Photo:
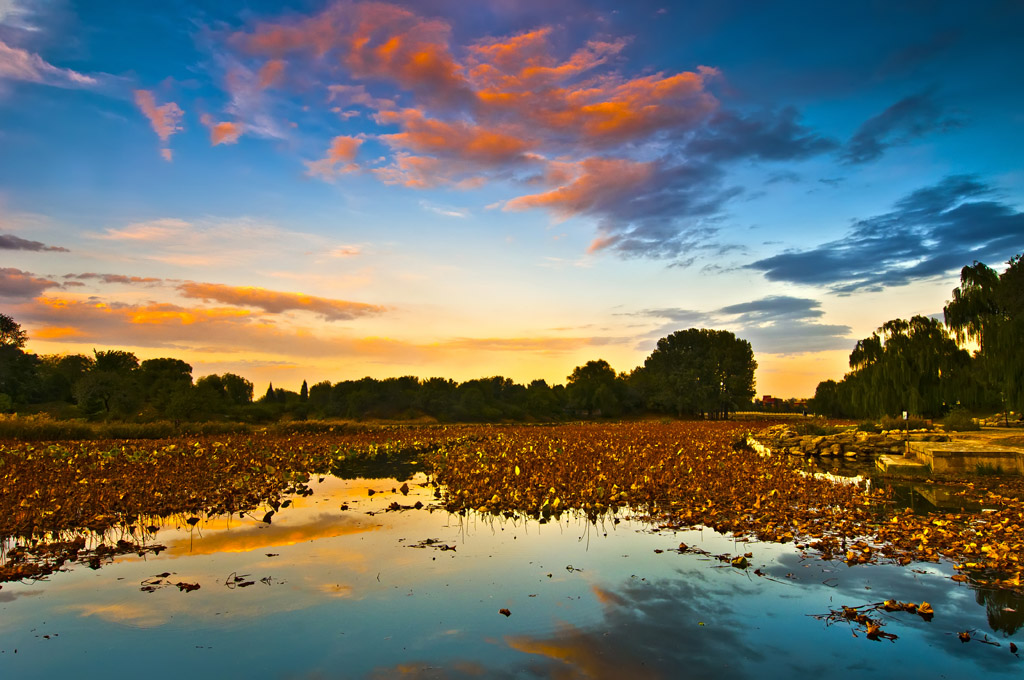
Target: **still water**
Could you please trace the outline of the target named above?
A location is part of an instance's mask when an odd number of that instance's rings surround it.
[[[1022,677],[1024,664],[1009,643],[1024,647],[1024,600],[1004,593],[975,590],[949,580],[949,565],[847,565],[806,556],[793,546],[738,541],[709,531],[664,531],[623,514],[595,524],[574,516],[548,523],[491,516],[451,515],[439,508],[423,474],[413,474],[403,495],[402,479],[312,479],[313,496],[295,497],[266,523],[259,517],[214,517],[189,526],[185,517],[165,519],[154,540],[168,548],[158,555],[124,557],[95,571],[80,563],[36,583],[5,583],[0,591],[0,678],[112,677],[181,678],[678,678],[682,677],[783,678],[819,675],[834,677]],[[827,614],[844,606],[859,606],[888,600],[930,602],[936,613],[931,622],[909,612],[872,613],[897,640],[868,640],[861,626]],[[715,557],[752,554],[745,570]],[[200,585],[198,590],[180,590],[176,583]],[[957,635],[970,630],[969,643]]]

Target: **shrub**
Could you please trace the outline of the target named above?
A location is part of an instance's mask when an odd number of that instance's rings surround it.
[[[948,414],[943,421],[944,428],[948,431],[975,431],[980,430],[980,426],[976,420],[964,409],[955,409]]]
[[[858,424],[856,429],[858,432],[877,433],[881,432],[881,428],[877,424],[872,421],[865,421]]]
[[[794,423],[793,428],[798,434],[802,435],[821,436],[835,434],[846,430],[848,428],[831,425],[823,418],[817,417],[812,419],[800,420]]]
[[[909,417],[908,420],[904,420],[900,417],[896,417],[884,416],[879,423],[882,430],[903,430],[908,429],[912,430],[925,429],[932,429],[931,423],[921,418],[915,417]]]

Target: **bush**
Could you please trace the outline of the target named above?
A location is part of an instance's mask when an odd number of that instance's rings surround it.
[[[925,429],[932,429],[931,423],[921,418],[915,417],[909,417],[908,420],[904,420],[900,417],[896,417],[884,416],[879,423],[882,430],[903,430],[908,429],[912,430]]]
[[[976,420],[964,409],[955,409],[949,413],[943,421],[944,429],[948,431],[975,431],[980,430],[980,426]]]
[[[872,421],[864,421],[857,425],[856,431],[860,432],[864,432],[876,434],[881,432],[881,428],[877,424]]]
[[[15,439],[23,441],[34,441],[80,439],[90,439],[95,438],[93,427],[83,421],[77,420],[55,420],[44,414],[21,417],[16,415],[5,417],[0,416],[0,439]]]
[[[799,435],[821,436],[835,434],[846,430],[848,428],[831,425],[823,418],[816,417],[812,419],[800,420],[794,423],[793,428]]]

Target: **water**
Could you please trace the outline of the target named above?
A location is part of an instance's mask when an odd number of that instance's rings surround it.
[[[404,479],[313,479],[311,496],[294,498],[266,524],[257,517],[214,518],[190,527],[183,517],[166,520],[154,539],[168,548],[158,555],[122,557],[96,571],[77,564],[38,583],[5,583],[0,591],[0,677],[296,678],[525,678],[726,677],[789,678],[806,674],[936,677],[1019,676],[1024,668],[1008,644],[1023,645],[1024,603],[1019,596],[975,590],[949,580],[950,565],[860,565],[821,561],[789,545],[741,542],[709,531],[666,532],[623,515],[594,524],[570,515],[549,523],[478,515],[451,515],[439,508],[424,475],[412,472],[407,496],[398,491]],[[873,614],[897,640],[870,641],[856,624],[813,616],[889,599],[931,603],[936,613],[932,622],[905,612]],[[752,553],[748,569],[737,569],[715,557]],[[173,583],[200,584],[200,589],[185,593]],[[386,510],[393,503],[410,507],[420,501],[423,509]],[[962,643],[956,633],[973,630],[971,642]],[[705,553],[677,551],[680,542]]]

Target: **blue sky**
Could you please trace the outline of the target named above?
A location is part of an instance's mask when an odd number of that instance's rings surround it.
[[[412,374],[460,379],[494,375],[562,382],[576,364],[603,357],[621,372],[640,364],[661,335],[690,326],[725,328],[751,341],[759,362],[758,392],[807,397],[819,380],[841,376],[851,346],[890,318],[939,313],[963,266],[976,259],[997,267],[1024,248],[1024,112],[1024,49],[1016,35],[1024,9],[1012,2],[833,4],[722,2],[658,3],[491,1],[232,3],[42,2],[0,0],[0,306],[24,325],[36,353],[86,352],[111,346],[188,360],[198,375],[228,370],[275,384]]]

